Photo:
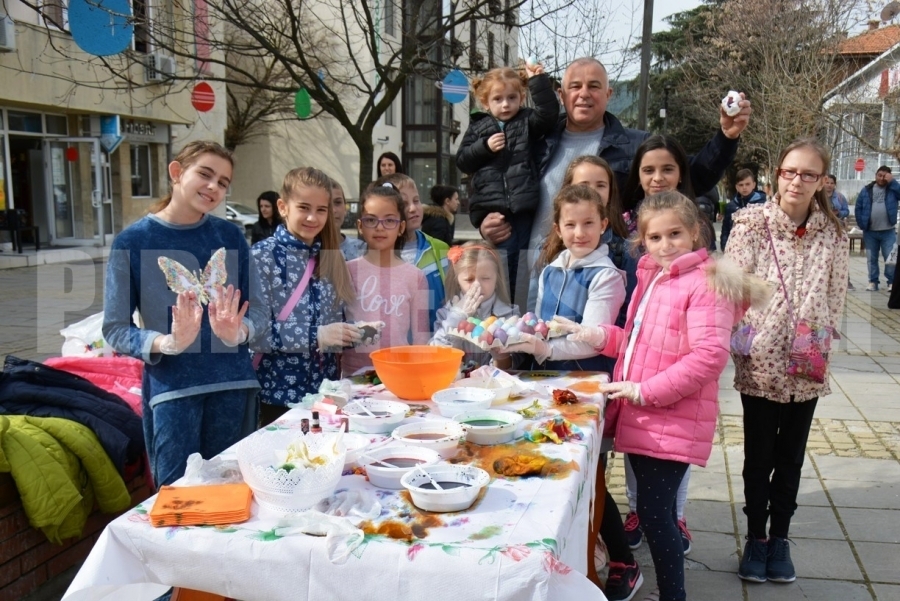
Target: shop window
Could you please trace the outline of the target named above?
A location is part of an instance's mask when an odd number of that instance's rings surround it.
[[[40,3],[40,13],[46,25],[59,29],[66,30],[68,27],[67,0],[42,0]]]
[[[68,133],[66,116],[47,114],[45,115],[46,133],[50,134],[65,135]]]
[[[131,172],[131,184],[132,197],[150,197],[153,195],[152,186],[152,175],[150,146],[146,145],[132,144],[130,148]]]
[[[395,7],[394,0],[385,0],[384,9],[384,33],[387,35],[395,35]]]
[[[15,111],[9,110],[8,115],[9,131],[14,131],[32,133],[43,133],[42,121],[42,117],[40,113],[32,113]]]

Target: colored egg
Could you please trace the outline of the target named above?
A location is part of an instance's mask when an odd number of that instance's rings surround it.
[[[494,339],[505,345],[507,343],[508,337],[507,333],[503,328],[498,328],[494,333]]]
[[[493,322],[487,326],[486,331],[490,332],[492,335],[498,330],[496,329],[500,329],[500,325],[496,322]]]
[[[533,319],[536,319],[536,315],[532,312],[527,312],[526,314],[522,316],[522,319],[527,322]]]
[[[507,344],[512,344],[518,341],[521,337],[521,333],[517,329],[513,329],[508,332]]]
[[[549,332],[549,328],[546,323],[542,322],[537,324],[534,328],[536,334],[540,335],[546,338]]]
[[[526,323],[527,324],[524,324],[520,325],[519,330],[521,333],[526,334],[533,334],[535,333],[535,329],[531,326]]]
[[[538,321],[535,319],[531,319],[526,322],[528,325],[533,327],[537,325]]]
[[[510,316],[506,318],[505,322],[508,326],[509,325],[515,324],[518,320],[518,318],[514,316]]]
[[[497,317],[495,316],[489,316],[489,317],[484,320],[483,319],[482,325],[490,325],[497,321]]]
[[[474,337],[478,337],[484,332],[484,328],[480,325],[475,327],[472,331],[472,336]]]
[[[492,345],[494,338],[489,332],[485,331],[478,338],[479,342],[483,342],[488,345]]]

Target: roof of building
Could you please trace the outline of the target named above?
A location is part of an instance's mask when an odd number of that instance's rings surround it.
[[[880,55],[898,43],[900,43],[900,25],[891,24],[886,26],[868,30],[856,36],[847,39],[840,43],[838,53],[844,55]]]

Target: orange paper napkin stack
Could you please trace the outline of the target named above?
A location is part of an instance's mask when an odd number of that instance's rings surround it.
[[[251,489],[244,483],[231,484],[183,487],[162,486],[150,514],[151,524],[156,527],[173,526],[208,525],[229,524],[244,522],[250,518],[252,494]]]

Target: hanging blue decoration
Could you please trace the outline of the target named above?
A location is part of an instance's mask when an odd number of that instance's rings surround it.
[[[69,27],[75,42],[84,51],[95,56],[107,56],[120,53],[130,47],[134,32],[132,13],[129,0],[69,0],[68,7]]]
[[[459,70],[451,70],[444,79],[441,86],[442,93],[445,100],[453,104],[461,102],[468,97],[469,89],[469,83],[464,73]]]

